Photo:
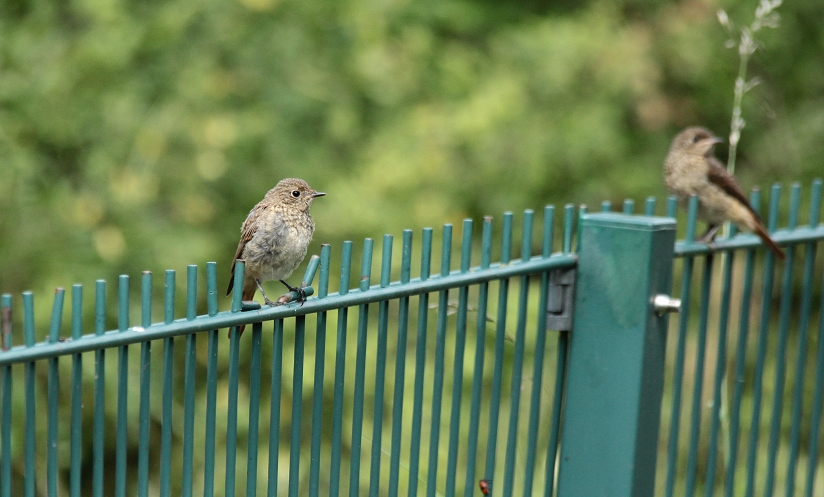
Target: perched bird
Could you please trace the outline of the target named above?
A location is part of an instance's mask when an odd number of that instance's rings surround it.
[[[291,291],[297,292],[302,301],[306,297],[302,289],[290,285],[285,281],[299,265],[305,256],[314,231],[314,223],[308,211],[314,199],[326,194],[313,190],[304,180],[289,178],[280,181],[275,187],[268,191],[263,200],[252,208],[241,228],[241,236],[233,262],[227,295],[233,291],[235,260],[242,259],[245,263],[245,275],[242,292],[242,300],[252,300],[257,289],[259,289],[267,305],[279,305],[267,297],[261,285],[263,281],[278,280]],[[240,326],[239,332],[242,333],[244,327]]]
[[[708,229],[700,239],[702,241],[711,241],[721,224],[728,220],[736,224],[739,228],[754,232],[779,259],[784,259],[784,253],[767,232],[759,216],[751,206],[745,194],[734,178],[713,155],[714,145],[723,141],[703,127],[690,127],[678,134],[674,139],[664,164],[664,181],[669,192],[676,197],[681,205],[686,206],[691,195],[696,195],[698,200],[698,216],[708,223]]]

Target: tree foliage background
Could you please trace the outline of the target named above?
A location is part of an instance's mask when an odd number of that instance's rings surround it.
[[[750,21],[755,2],[651,1],[532,2],[446,1],[339,2],[274,0],[131,2],[113,0],[43,1],[10,0],[0,3],[0,281],[2,291],[47,290],[59,284],[215,260],[227,265],[234,251],[240,225],[249,209],[282,177],[297,176],[330,195],[315,204],[316,244],[363,237],[552,203],[595,203],[664,194],[659,171],[671,137],[684,125],[703,124],[726,137],[738,54],[723,46],[728,36],[715,17],[722,6],[738,24]],[[745,99],[746,118],[737,173],[745,187],[807,179],[820,173],[824,154],[824,47],[824,5],[807,0],[781,6],[781,28],[760,33],[763,46],[751,62],[750,74],[763,80]]]

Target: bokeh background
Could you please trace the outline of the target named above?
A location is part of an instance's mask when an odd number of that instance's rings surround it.
[[[185,0],[134,2],[111,0],[44,1],[8,0],[0,3],[0,290],[50,292],[55,286],[138,273],[217,261],[224,279],[246,214],[279,179],[297,175],[328,195],[312,207],[318,230],[310,253],[317,253],[320,245],[451,222],[567,202],[591,204],[664,194],[660,169],[671,139],[685,125],[704,124],[723,137],[728,134],[738,56],[715,13],[723,7],[737,26],[751,22],[757,2],[599,0],[586,2],[390,1],[245,0],[214,2]],[[745,188],[820,176],[824,159],[824,4],[810,0],[780,6],[781,26],[757,33],[762,45],[751,60],[748,74],[762,80],[744,100],[745,128],[740,145],[737,173]]]

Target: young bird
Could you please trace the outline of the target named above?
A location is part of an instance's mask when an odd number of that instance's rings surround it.
[[[785,256],[782,250],[768,234],[759,216],[751,206],[743,191],[734,178],[713,155],[714,145],[723,141],[703,127],[690,127],[678,134],[673,141],[664,165],[664,181],[669,192],[676,197],[682,206],[686,206],[691,195],[696,195],[698,199],[698,216],[708,223],[708,229],[700,239],[702,241],[711,241],[721,224],[728,220],[736,224],[739,228],[753,232],[760,237],[766,246],[782,261]]]
[[[245,301],[254,299],[255,290],[259,289],[267,305],[279,305],[267,297],[261,285],[263,281],[278,280],[290,290],[298,293],[301,301],[306,298],[302,289],[291,286],[285,281],[304,259],[314,231],[314,223],[308,211],[314,199],[326,194],[314,190],[303,180],[290,178],[281,180],[275,187],[268,191],[263,200],[252,208],[241,228],[241,237],[233,261],[227,295],[233,291],[235,261],[241,259],[245,261],[245,275],[241,297]],[[244,327],[240,326],[239,334],[243,332]]]

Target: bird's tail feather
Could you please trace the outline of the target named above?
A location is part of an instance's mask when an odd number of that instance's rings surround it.
[[[762,240],[765,245],[775,254],[778,259],[783,261],[785,259],[785,255],[783,251],[769,235],[761,224],[757,223],[756,224],[753,230]]]

